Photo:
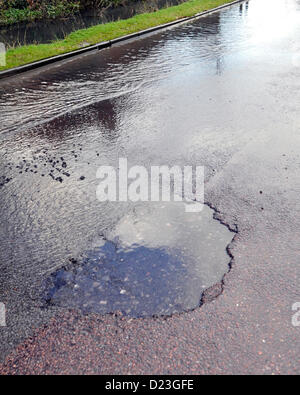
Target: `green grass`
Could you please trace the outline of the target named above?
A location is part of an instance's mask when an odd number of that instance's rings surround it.
[[[200,12],[214,8],[223,4],[232,2],[234,0],[190,0],[180,5],[171,7],[160,10],[156,12],[137,15],[132,18],[95,26],[74,32],[69,35],[64,39],[55,41],[49,44],[29,45],[7,50],[7,63],[5,67],[0,67],[0,71],[23,65],[36,61],[78,49],[87,43],[90,45],[109,40],[132,33],[136,32],[185,17],[192,16]]]

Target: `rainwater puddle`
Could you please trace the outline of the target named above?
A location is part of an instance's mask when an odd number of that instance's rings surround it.
[[[107,233],[95,249],[87,253],[80,264],[76,263],[71,269],[61,269],[52,274],[48,280],[44,297],[47,303],[62,307],[77,308],[86,312],[108,313],[117,312],[136,317],[159,315],[169,315],[193,309],[199,306],[203,291],[221,280],[227,271],[230,258],[225,250],[233,237],[233,233],[225,226],[213,218],[214,211],[205,205],[201,213],[186,213],[183,203],[173,202],[164,204],[151,203],[134,209],[131,213],[122,218],[113,230]]]

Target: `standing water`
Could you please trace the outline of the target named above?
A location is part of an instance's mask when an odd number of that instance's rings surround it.
[[[137,0],[133,2],[125,0],[120,6],[112,6],[97,10],[89,9],[65,18],[45,19],[28,22],[20,22],[15,24],[0,26],[0,42],[4,43],[6,47],[14,47],[22,45],[49,43],[55,40],[63,39],[69,34],[80,29],[85,29],[100,24],[129,18],[137,14],[153,12],[159,9],[174,5],[178,5],[186,0]]]
[[[120,157],[127,158],[130,165],[206,166],[206,189],[222,175],[222,169],[253,139],[261,139],[261,130],[272,135],[275,124],[279,128],[284,122],[280,111],[274,112],[279,100],[295,112],[298,107],[295,85],[295,95],[289,95],[286,88],[291,82],[284,73],[299,74],[298,57],[300,37],[300,6],[298,0],[252,0],[186,24],[30,73],[0,83],[1,130],[0,135],[0,181],[1,207],[0,286],[9,306],[17,306],[22,295],[22,311],[29,312],[34,301],[42,305],[71,307],[103,313],[120,310],[130,315],[141,316],[184,311],[198,306],[203,290],[220,281],[228,270],[230,258],[225,251],[234,234],[213,218],[213,211],[208,208],[197,214],[186,214],[178,204],[165,203],[165,208],[155,204],[101,203],[96,198],[98,167],[104,165],[116,166]],[[19,320],[16,313],[12,319]]]

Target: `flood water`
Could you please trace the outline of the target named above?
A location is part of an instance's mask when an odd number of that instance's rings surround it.
[[[237,152],[253,139],[263,139],[262,132],[272,134],[273,129],[285,125],[280,111],[273,111],[283,101],[288,112],[298,111],[297,95],[290,95],[290,89],[299,90],[289,75],[299,74],[300,2],[295,0],[252,0],[203,18],[136,40],[0,83],[0,109],[1,115],[0,148],[1,152],[0,167],[1,220],[0,237],[1,292],[8,292],[12,289],[30,289],[30,295],[44,303],[90,310],[103,313],[120,310],[129,315],[140,316],[178,312],[197,307],[204,289],[220,281],[229,268],[230,259],[225,249],[235,235],[213,218],[214,212],[207,207],[199,214],[186,214],[180,204],[166,203],[163,208],[152,203],[101,203],[96,199],[97,169],[102,165],[118,166],[119,157],[128,158],[129,166],[140,165],[149,168],[154,165],[204,166],[207,186]]]
[[[202,292],[211,285],[218,282],[228,270],[229,257],[223,248],[231,242],[233,235],[228,229],[213,219],[211,210],[207,207],[199,214],[185,212],[183,203],[148,204],[137,208],[123,217],[111,231],[105,232],[105,237],[97,241],[95,248],[87,252],[79,267],[57,270],[46,282],[44,298],[49,304],[79,308],[84,311],[92,311],[100,313],[119,311],[131,316],[167,315],[192,309],[199,305]]]

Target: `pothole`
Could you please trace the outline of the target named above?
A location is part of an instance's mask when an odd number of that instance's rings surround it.
[[[48,278],[43,298],[47,303],[62,307],[79,309],[85,312],[108,313],[119,312],[134,317],[170,315],[194,309],[199,306],[204,291],[222,280],[229,267],[230,258],[226,251],[233,238],[233,233],[225,226],[213,218],[215,212],[206,205],[201,213],[185,213],[184,203],[175,203],[157,204],[151,203],[137,208],[121,219],[114,229],[106,234],[96,248],[86,253],[80,264],[68,269],[59,269]]]

